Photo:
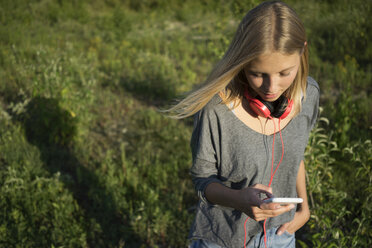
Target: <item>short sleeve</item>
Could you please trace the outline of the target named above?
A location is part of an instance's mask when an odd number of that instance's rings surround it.
[[[308,95],[307,93],[308,102],[312,104],[311,109],[312,110],[310,116],[310,127],[309,131],[311,131],[314,127],[318,119],[319,111],[319,105],[320,89],[318,84],[312,77],[308,77]]]
[[[215,182],[222,183],[218,178],[218,173],[217,158],[216,154],[218,149],[217,139],[218,141],[218,132],[215,132],[216,119],[210,111],[203,109],[194,116],[194,128],[190,144],[191,146],[193,162],[190,171],[195,188],[200,199],[204,201],[209,203],[206,198],[204,192],[206,188],[210,183]]]

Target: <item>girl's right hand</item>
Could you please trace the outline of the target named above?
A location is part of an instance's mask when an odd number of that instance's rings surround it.
[[[289,211],[295,207],[294,204],[291,204],[283,206],[277,203],[265,203],[260,199],[260,194],[264,194],[268,197],[273,197],[272,192],[272,188],[261,184],[255,184],[255,185],[240,190],[241,201],[239,209],[240,210],[245,213],[254,220],[259,221],[264,220],[268,218],[277,216]]]

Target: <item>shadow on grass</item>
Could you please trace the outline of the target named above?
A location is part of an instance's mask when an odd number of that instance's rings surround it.
[[[155,77],[147,81],[136,80],[132,79],[120,78],[120,85],[124,90],[132,95],[136,99],[142,103],[148,106],[154,107],[160,111],[169,109],[173,105],[174,105],[180,100],[184,98],[187,94],[187,91],[181,95],[177,94],[175,83],[169,82],[163,78],[159,77]],[[193,118],[189,117],[182,120],[186,125],[192,127],[193,125]]]
[[[138,100],[148,105],[159,107],[169,104],[170,101],[176,98],[176,87],[170,82],[169,82],[158,76],[159,77],[153,77],[146,80],[142,80],[130,78],[126,78],[122,77],[120,80],[120,85],[125,91],[130,93]]]
[[[98,175],[84,165],[80,163],[78,158],[73,154],[73,139],[77,132],[76,121],[69,112],[61,108],[58,100],[39,97],[35,97],[29,104],[26,112],[22,119],[26,134],[27,140],[38,147],[47,170],[53,173],[60,172],[62,181],[71,192],[81,208],[83,209],[85,221],[84,225],[87,235],[89,247],[119,247],[124,246],[124,240],[128,239],[132,241],[139,240],[126,222],[126,215],[120,212],[111,193],[107,191],[104,184]],[[100,228],[95,225],[95,223],[99,224]],[[125,243],[126,248],[130,244]]]

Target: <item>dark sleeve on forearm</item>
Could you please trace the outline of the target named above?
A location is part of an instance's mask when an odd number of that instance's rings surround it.
[[[193,184],[194,182],[195,189],[200,199],[206,202],[208,202],[205,195],[205,190],[208,185],[213,182],[216,182],[221,183],[217,176],[217,170],[215,164],[208,161],[203,160],[199,159],[196,159],[193,163],[193,165],[190,171],[191,173]]]

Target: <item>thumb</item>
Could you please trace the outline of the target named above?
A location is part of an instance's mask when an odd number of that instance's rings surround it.
[[[267,197],[270,198],[274,197],[272,193],[272,188],[268,186],[266,186],[262,184],[256,184],[251,187],[255,189],[259,191],[258,192],[266,194]]]
[[[254,188],[263,190],[268,192],[272,194],[272,188],[268,186],[261,184],[256,184],[252,186]]]
[[[283,234],[287,229],[290,223],[288,222],[280,226],[280,228],[278,228],[277,232],[277,236],[278,234],[279,236]]]

